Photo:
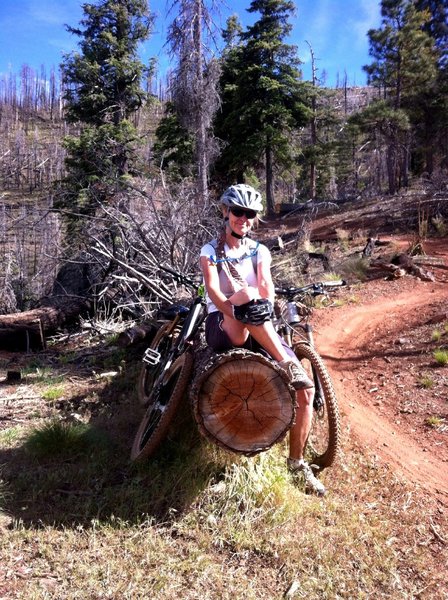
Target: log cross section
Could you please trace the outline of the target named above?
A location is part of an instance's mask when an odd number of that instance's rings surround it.
[[[294,421],[295,413],[295,395],[285,372],[274,362],[260,354],[239,349],[220,354],[215,354],[209,351],[199,360],[195,369],[196,373],[191,389],[191,397],[195,419],[201,433],[206,437],[226,450],[250,456],[268,449],[284,437]]]

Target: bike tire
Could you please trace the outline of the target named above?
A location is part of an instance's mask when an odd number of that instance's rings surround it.
[[[308,344],[300,343],[293,346],[296,355],[315,384],[315,397],[313,409],[313,416],[311,429],[308,437],[305,454],[309,463],[320,470],[330,467],[336,460],[340,449],[341,441],[341,431],[339,409],[333,386],[330,377],[322,359],[314,348]],[[320,407],[316,406],[320,399]]]
[[[149,346],[150,349],[158,351],[161,355],[161,361],[158,365],[154,367],[145,363],[142,366],[137,383],[137,395],[139,404],[143,407],[147,407],[150,402],[152,387],[161,367],[163,367],[166,357],[172,346],[173,340],[173,336],[168,334],[172,326],[172,322],[168,322],[160,326]]]
[[[150,457],[157,449],[168,433],[170,425],[183,397],[189,381],[193,365],[193,355],[187,351],[182,354],[176,359],[166,375],[165,380],[158,389],[153,389],[150,395],[149,405],[141,422],[134,440],[131,452],[131,461],[138,462]]]

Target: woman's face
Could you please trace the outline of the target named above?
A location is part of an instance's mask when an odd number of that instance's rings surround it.
[[[240,235],[243,236],[249,233],[253,225],[256,218],[257,213],[254,211],[237,208],[232,209],[226,208],[227,212],[228,222],[231,230]]]

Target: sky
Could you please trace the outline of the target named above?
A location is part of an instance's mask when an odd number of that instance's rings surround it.
[[[348,85],[365,85],[367,79],[361,67],[371,62],[368,52],[367,30],[380,26],[380,0],[295,0],[298,14],[290,21],[293,26],[292,34],[285,42],[297,46],[302,65],[303,79],[311,79],[311,60],[308,42],[312,47],[319,76],[326,75],[325,85],[333,86],[342,81],[346,72]],[[65,24],[76,27],[82,17],[82,0],[0,0],[0,76],[11,71],[18,74],[24,64],[39,72],[43,64],[48,72],[60,64],[64,52],[76,51],[78,38],[65,31]],[[173,0],[150,0],[150,9],[156,16],[153,34],[141,49],[141,58],[145,63],[152,57],[157,57],[161,71],[169,68],[170,60],[164,47],[167,28],[170,18],[167,7],[172,5]],[[245,28],[258,16],[246,12],[251,0],[214,0],[221,5],[221,14],[214,19],[220,29],[225,27],[226,17],[236,13]],[[205,0],[207,7],[212,3]]]

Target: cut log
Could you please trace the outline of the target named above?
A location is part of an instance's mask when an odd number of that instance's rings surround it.
[[[0,349],[16,352],[42,349],[46,348],[46,338],[62,326],[77,318],[87,307],[86,301],[67,298],[46,299],[39,308],[24,312],[7,315],[0,315]]]
[[[19,351],[40,350],[46,348],[46,338],[60,328],[76,321],[81,314],[85,314],[89,307],[89,298],[91,283],[94,279],[90,271],[91,266],[81,255],[77,261],[64,263],[57,275],[50,296],[41,300],[39,308],[24,312],[0,316],[0,349],[11,351]]]
[[[370,261],[369,268],[373,270],[378,270],[386,272],[391,274],[394,278],[398,278],[403,277],[406,273],[406,271],[398,266],[380,259]]]
[[[277,364],[260,354],[240,349],[220,354],[216,354],[209,350],[205,351],[196,363],[195,374],[190,393],[194,416],[200,432],[214,443],[229,451],[250,456],[266,450],[284,437],[294,421],[295,413],[295,394],[287,375]]]
[[[416,264],[415,263],[412,257],[406,254],[401,254],[393,259],[393,262],[388,262],[385,258],[373,259],[370,261],[369,268],[388,272],[392,274],[394,278],[403,276],[408,273],[417,277],[425,281],[435,281],[434,275],[429,271]]]

